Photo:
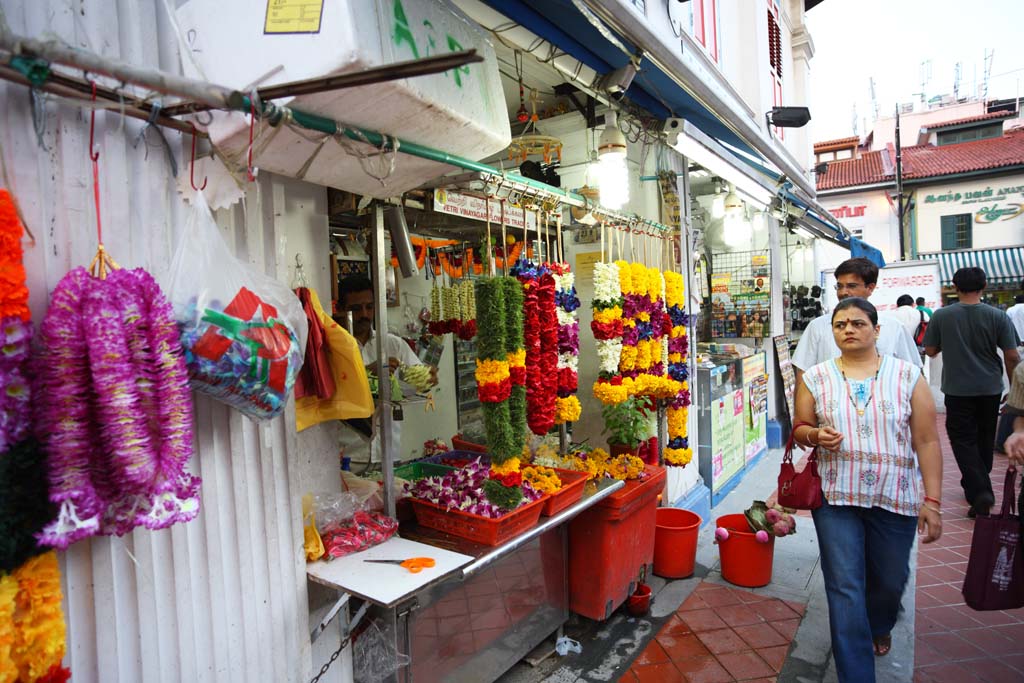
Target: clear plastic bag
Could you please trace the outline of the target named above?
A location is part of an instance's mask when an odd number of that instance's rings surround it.
[[[197,193],[184,234],[172,260],[169,292],[179,326],[192,388],[215,397],[255,419],[271,419],[282,411],[302,365],[308,325],[300,301],[288,287],[234,257],[224,240],[201,193]]]
[[[327,528],[349,522],[357,511],[366,509],[364,503],[357,494],[345,490],[344,492],[319,493],[313,494],[312,501],[317,523],[317,529],[322,536]]]
[[[391,630],[381,626],[380,622],[375,618],[355,640],[353,652],[353,670],[354,680],[358,683],[378,683],[387,679],[400,668],[409,665],[410,657],[397,651],[394,634]]]

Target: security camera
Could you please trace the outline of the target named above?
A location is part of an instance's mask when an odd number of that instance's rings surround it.
[[[621,99],[632,83],[636,75],[639,71],[639,66],[635,63],[631,61],[625,65],[607,74],[600,79],[598,89],[604,92],[612,99],[617,101]]]

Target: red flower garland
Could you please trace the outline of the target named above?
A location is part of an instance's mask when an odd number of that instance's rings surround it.
[[[527,421],[532,433],[539,435],[547,434],[554,425],[556,413],[557,382],[550,381],[557,376],[558,346],[558,324],[555,303],[555,281],[550,273],[544,273],[539,279],[524,282],[524,308],[525,318],[524,333],[527,358]]]

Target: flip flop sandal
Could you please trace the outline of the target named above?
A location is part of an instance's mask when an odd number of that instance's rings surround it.
[[[891,649],[891,634],[887,634],[887,635],[874,638],[873,641],[874,652],[875,656],[880,657],[887,655]]]

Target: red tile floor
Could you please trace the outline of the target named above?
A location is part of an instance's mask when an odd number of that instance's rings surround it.
[[[919,546],[916,586],[915,657],[914,683],[937,683],[947,681],[982,681],[996,683],[1024,681],[1024,609],[1001,612],[977,612],[964,605],[961,590],[970,549],[974,521],[966,517],[968,507],[959,484],[960,475],[945,432],[944,416],[939,415],[938,428],[943,456],[943,487],[944,533],[937,543]],[[997,506],[1001,505],[1004,478],[1007,466],[1007,457],[996,454],[991,476]]]
[[[803,604],[766,597],[740,588],[702,582],[687,599],[637,658],[619,682],[638,683],[650,682],[667,683],[722,683],[736,681],[774,681],[784,662],[805,609]]]

